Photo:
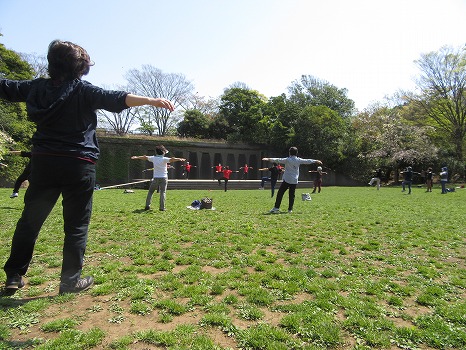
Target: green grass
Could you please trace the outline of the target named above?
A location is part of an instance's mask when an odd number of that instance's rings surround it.
[[[299,195],[310,190],[298,186],[295,206],[292,214],[286,214],[288,197],[286,193],[280,214],[268,214],[273,205],[269,191],[239,190],[219,191],[167,191],[167,212],[156,211],[158,198],[154,196],[153,211],[143,211],[147,191],[141,190],[125,194],[122,189],[96,191],[83,275],[95,276],[96,286],[83,294],[58,296],[58,289],[63,235],[60,203],[55,207],[42,229],[26,279],[27,285],[12,297],[0,297],[0,349],[63,349],[64,343],[80,349],[131,349],[139,343],[139,348],[175,349],[395,349],[466,349],[466,189],[443,195],[437,187],[432,194],[415,187],[411,195],[404,195],[399,187],[381,188],[348,188],[326,187],[309,202],[302,202]],[[8,255],[15,224],[21,214],[24,191],[14,200],[9,198],[10,189],[0,189],[0,264],[4,263]],[[212,197],[215,211],[186,209],[192,201],[207,196]],[[0,270],[0,280],[6,277]]]

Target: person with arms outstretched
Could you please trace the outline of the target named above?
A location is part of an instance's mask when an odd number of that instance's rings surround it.
[[[99,149],[96,132],[97,120],[96,110],[101,109],[117,113],[131,107],[146,105],[163,108],[173,111],[175,105],[163,98],[156,98],[134,95],[124,91],[112,91],[101,88],[81,79],[87,74],[93,64],[88,53],[80,45],[67,41],[55,40],[50,43],[47,54],[49,78],[41,78],[19,81],[0,78],[0,98],[13,102],[26,102],[28,118],[36,124],[36,130],[32,137],[32,149],[30,183],[24,198],[24,208],[13,235],[10,254],[4,266],[6,275],[5,292],[10,295],[25,285],[23,277],[26,273],[32,260],[34,247],[41,228],[60,196],[62,196],[64,231],[63,257],[60,278],[59,293],[78,293],[91,287],[95,281],[92,276],[81,277],[92,209],[92,203],[96,174],[96,163],[99,157]]]
[[[164,156],[169,152],[163,145],[158,145],[155,149],[155,155],[153,156],[141,155],[143,156],[132,156],[131,159],[140,159],[152,162],[153,164],[153,175],[149,189],[146,199],[145,210],[150,210],[152,199],[153,194],[156,190],[160,193],[159,206],[160,211],[166,211],[166,193],[168,182],[168,164],[180,161],[185,161],[185,158],[167,157]]]
[[[299,168],[301,164],[322,164],[321,160],[308,159],[304,159],[297,156],[299,150],[295,147],[291,147],[289,150],[289,156],[285,158],[263,158],[264,161],[270,161],[285,165],[285,170],[283,174],[283,180],[278,191],[274,207],[270,211],[270,213],[278,213],[281,203],[284,194],[286,190],[289,190],[289,194],[288,213],[292,213],[295,197],[295,192],[299,177]]]

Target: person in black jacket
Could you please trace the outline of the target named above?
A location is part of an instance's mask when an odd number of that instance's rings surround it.
[[[22,216],[17,223],[12,242],[10,255],[4,266],[6,280],[4,293],[11,295],[24,286],[23,277],[27,271],[33,255],[34,246],[42,225],[61,195],[62,199],[65,239],[63,246],[63,258],[60,281],[59,293],[76,293],[87,289],[93,285],[93,277],[89,276],[82,278],[81,274],[92,208],[92,201],[95,184],[95,164],[99,157],[99,148],[96,135],[97,116],[95,110],[102,109],[117,113],[130,107],[148,105],[174,110],[173,104],[165,99],[133,95],[123,91],[105,90],[81,79],[89,70],[93,64],[87,52],[80,46],[67,41],[55,40],[49,44],[47,57],[49,78],[20,81],[0,79],[0,98],[13,102],[26,102],[27,115],[36,125],[36,130],[32,138],[32,150],[30,184],[25,194]]]
[[[28,180],[31,170],[31,162],[30,160],[32,156],[32,152],[20,151],[10,151],[11,154],[15,154],[19,155],[22,157],[30,158],[27,164],[15,182],[13,191],[11,195],[10,194],[10,198],[17,198],[18,196],[19,190],[21,186],[24,181]]]

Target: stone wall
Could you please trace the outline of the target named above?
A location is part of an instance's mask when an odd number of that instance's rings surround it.
[[[243,144],[231,144],[224,142],[206,142],[186,141],[174,139],[162,139],[155,137],[148,137],[134,138],[110,136],[99,136],[99,143],[101,151],[100,159],[97,165],[97,182],[102,186],[112,185],[131,182],[140,179],[147,179],[151,177],[151,171],[143,172],[143,170],[150,168],[152,163],[140,160],[130,160],[131,155],[153,155],[155,151],[155,146],[162,143],[169,151],[168,156],[185,158],[195,167],[191,171],[190,179],[212,179],[214,175],[214,166],[220,163],[224,166],[228,165],[234,172],[247,163],[250,168],[248,179],[259,179],[263,176],[267,176],[269,172],[261,172],[257,169],[271,166],[271,163],[262,161],[262,157],[281,157],[286,155],[272,154],[269,149],[259,146],[254,146]],[[324,186],[354,186],[360,184],[342,175],[327,170],[328,174],[323,177]],[[307,171],[316,169],[316,165],[302,165],[300,171],[300,180],[312,181],[315,175]],[[173,169],[169,169],[169,179],[181,179],[183,171],[182,162],[176,162]],[[232,179],[239,179],[242,172],[232,174]]]

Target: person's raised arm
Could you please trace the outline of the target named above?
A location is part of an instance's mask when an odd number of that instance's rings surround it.
[[[145,105],[151,105],[157,107],[164,108],[169,110],[172,111],[175,109],[173,103],[170,101],[166,99],[162,98],[154,98],[141,96],[137,95],[129,94],[126,97],[125,102],[128,107],[133,107]]]

